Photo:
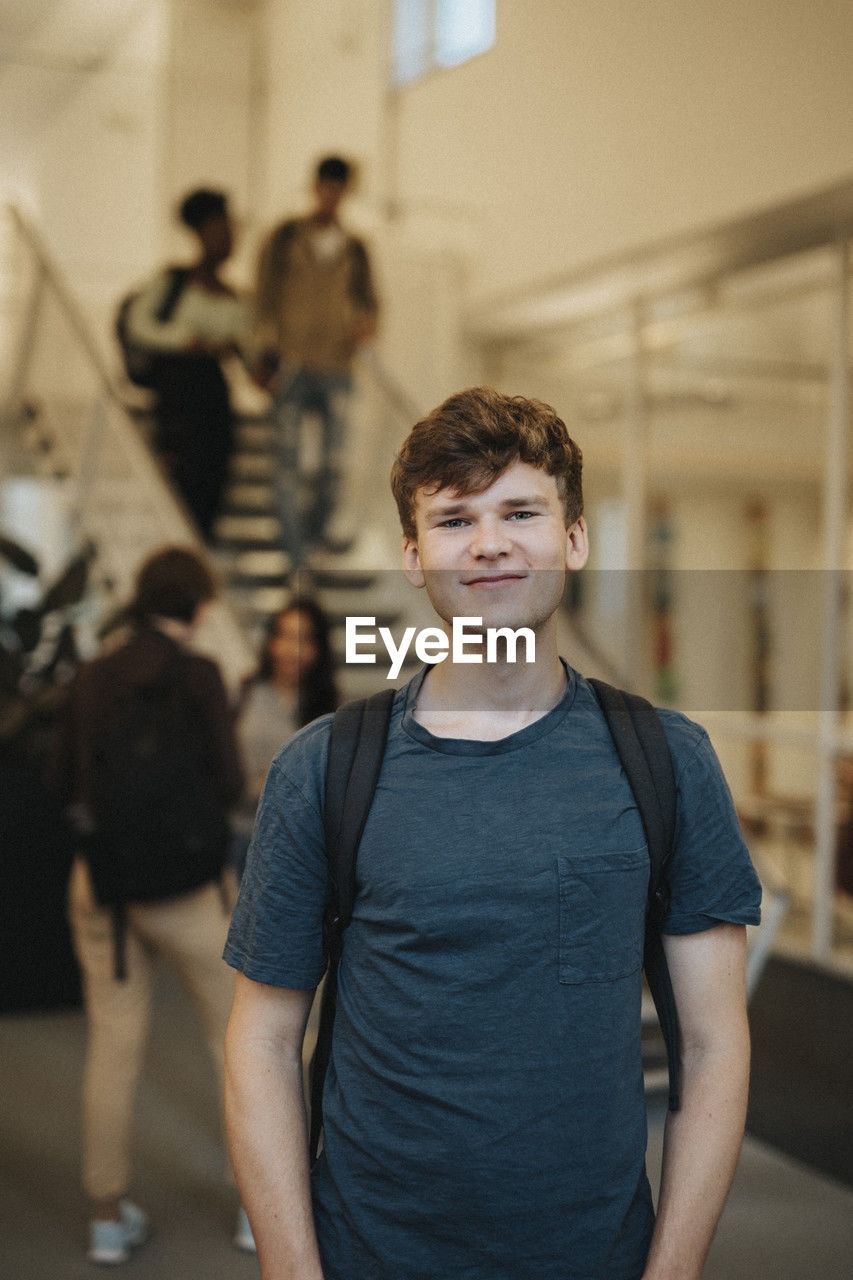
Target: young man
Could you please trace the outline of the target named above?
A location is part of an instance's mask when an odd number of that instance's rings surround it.
[[[278,455],[277,502],[283,545],[295,568],[302,564],[307,544],[322,542],[339,497],[347,423],[346,414],[351,385],[352,360],[359,346],[375,333],[378,306],[367,251],[362,241],[344,229],[337,214],[353,178],[349,162],[333,155],[319,162],[314,179],[315,206],[308,216],[286,220],[274,230],[261,253],[257,282],[258,342],[274,399],[272,418],[277,432]],[[320,415],[322,430],[321,466],[310,511],[300,515],[300,448],[303,417],[312,410]]]
[[[445,625],[460,616],[535,633],[533,661],[435,664],[416,676],[396,697],[381,776],[359,851],[357,895],[339,973],[338,1009],[324,1105],[325,1147],[309,1181],[299,1052],[313,991],[323,972],[321,917],[327,888],[322,819],[329,717],[306,728],[276,759],[270,772],[225,957],[241,971],[227,1039],[228,1100],[233,1159],[257,1238],[265,1280],[697,1280],[733,1174],[744,1126],[749,1054],[744,992],[745,924],[758,921],[760,893],[718,763],[704,731],[677,713],[662,713],[679,787],[676,841],[668,873],[671,900],[663,930],[683,1036],[682,1106],[667,1121],[664,1170],[657,1220],[645,1171],[646,1117],[640,1046],[643,933],[650,865],[639,814],[591,687],[557,655],[557,612],[567,572],[581,569],[589,551],[581,491],[581,454],[553,409],[481,387],[452,397],[412,429],[394,465],[392,484],[402,521],[404,569],[413,585],[425,588]]]

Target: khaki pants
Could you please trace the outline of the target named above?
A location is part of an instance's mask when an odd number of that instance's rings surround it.
[[[212,884],[168,902],[129,906],[127,926],[127,980],[115,980],[112,915],[96,904],[86,863],[78,858],[73,867],[70,886],[69,913],[76,953],[82,968],[85,1006],[88,1019],[88,1041],[83,1100],[83,1187],[89,1196],[99,1201],[128,1192],[133,1104],[145,1046],[156,957],[170,964],[198,1007],[218,1081],[220,1100],[223,1096],[224,1038],[233,995],[234,977],[221,958],[229,920],[218,885]]]

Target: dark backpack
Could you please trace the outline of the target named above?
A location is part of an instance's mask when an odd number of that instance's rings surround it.
[[[148,389],[156,389],[163,360],[168,360],[170,356],[140,344],[132,337],[129,327],[129,313],[141,290],[134,290],[125,296],[119,304],[115,315],[114,330],[122,355],[125,371],[128,379],[136,385]],[[155,317],[158,323],[166,323],[173,315],[191,273],[190,267],[170,267],[168,287]]]
[[[336,712],[332,728],[326,776],[325,827],[330,889],[323,927],[327,966],[316,1046],[310,1068],[311,1109],[309,1151],[311,1164],[316,1160],[322,1128],[323,1087],[330,1054],[337,993],[337,977],[344,932],[351,918],[355,894],[355,872],[357,852],[380,773],[395,692],[393,688],[343,705]],[[647,700],[597,680],[591,680],[641,815],[651,862],[643,966],[665,1040],[669,1072],[669,1109],[679,1109],[679,1037],[675,1001],[659,928],[669,903],[664,871],[674,840],[676,797],[674,774],[668,744],[657,712]]]
[[[221,876],[230,837],[227,815],[219,798],[206,734],[196,708],[185,692],[185,666],[190,656],[178,653],[168,661],[156,681],[130,686],[93,746],[91,766],[91,805],[96,829],[86,849],[94,891],[101,905],[112,907],[116,924],[116,976],[123,976],[124,907],[128,903],[160,901],[180,896]]]

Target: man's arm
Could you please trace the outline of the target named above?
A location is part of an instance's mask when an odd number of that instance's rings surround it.
[[[350,286],[350,295],[357,312],[357,317],[353,331],[353,342],[356,347],[371,339],[375,335],[378,325],[378,300],[373,280],[369,257],[363,242],[354,238],[351,242],[350,248],[352,267]]]
[[[277,337],[284,284],[287,273],[290,250],[297,228],[296,220],[289,219],[273,230],[262,247],[257,265],[255,298],[257,321],[259,327],[265,334]]]
[[[749,1042],[745,990],[746,930],[741,925],[721,924],[704,932],[683,936],[664,936],[664,946],[671,974],[681,1034],[682,1083],[680,1111],[667,1114],[658,1214],[643,1280],[698,1280],[734,1174],[745,1125],[749,1069]]]
[[[314,992],[285,989],[257,983],[238,973],[233,1007],[226,1037],[226,1113],[232,1160],[240,1192],[255,1235],[263,1280],[323,1280],[311,1208],[302,1066],[302,1043]]]

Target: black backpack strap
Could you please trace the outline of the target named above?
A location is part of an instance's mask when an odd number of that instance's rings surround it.
[[[191,274],[191,268],[184,266],[176,266],[169,269],[170,278],[167,289],[155,314],[155,318],[158,323],[166,323],[171,319]]]
[[[650,861],[649,893],[644,951],[644,967],[666,1044],[669,1076],[669,1108],[676,1111],[680,1104],[679,1030],[674,995],[662,942],[660,926],[669,903],[665,869],[674,843],[676,808],[676,787],[670,751],[658,714],[652,704],[640,696],[617,689],[602,681],[591,679],[590,683],[598,699],[639,810],[648,846]]]
[[[112,920],[114,957],[114,976],[117,981],[123,982],[127,980],[127,959],[126,952],[127,926],[126,903],[117,903],[110,908]]]
[[[335,714],[332,727],[326,775],[325,806],[326,849],[329,868],[329,894],[323,923],[324,947],[327,957],[327,969],[322,999],[317,1041],[310,1068],[310,1090],[311,1112],[309,1140],[309,1159],[312,1166],[316,1159],[322,1127],[322,1102],[324,1082],[330,1054],[337,993],[337,976],[344,931],[351,919],[355,894],[355,875],[357,852],[382,766],[395,689],[386,689],[368,698],[345,703]]]

